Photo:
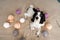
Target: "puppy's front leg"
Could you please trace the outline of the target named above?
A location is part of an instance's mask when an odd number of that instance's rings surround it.
[[[37,35],[38,38],[41,32],[41,28],[38,28]]]
[[[30,25],[31,30],[34,30],[34,26],[32,22]]]
[[[39,29],[37,32],[37,37],[39,37],[40,31]]]
[[[31,26],[31,30],[34,30],[34,28],[35,27]]]

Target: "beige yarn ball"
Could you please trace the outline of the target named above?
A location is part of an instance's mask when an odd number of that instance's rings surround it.
[[[20,29],[21,26],[19,22],[17,22],[14,24],[14,28],[19,29]]]
[[[52,25],[48,23],[47,22],[46,27],[49,31],[50,30],[52,29]]]
[[[8,22],[14,22],[15,17],[13,15],[9,15],[8,18]]]

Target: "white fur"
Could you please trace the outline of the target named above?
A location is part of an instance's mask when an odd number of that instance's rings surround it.
[[[30,6],[25,14],[24,13],[25,17],[29,16],[27,17],[32,17],[34,13],[33,9],[33,5],[30,5]]]

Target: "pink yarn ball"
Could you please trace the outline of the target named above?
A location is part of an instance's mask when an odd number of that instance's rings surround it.
[[[16,12],[16,14],[21,14],[21,10],[17,9]]]
[[[48,18],[48,13],[45,13],[45,18]]]

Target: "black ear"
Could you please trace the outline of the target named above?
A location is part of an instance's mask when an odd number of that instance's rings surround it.
[[[34,13],[35,12],[32,17],[31,21],[34,22],[35,18],[37,14],[37,9],[33,8]]]
[[[40,16],[41,17],[40,22],[42,25],[45,21],[45,15],[42,10]]]
[[[31,21],[34,22],[35,18],[37,14],[38,13],[34,13],[34,15],[32,17]]]
[[[35,12],[39,11],[37,9],[33,8],[33,11]]]

